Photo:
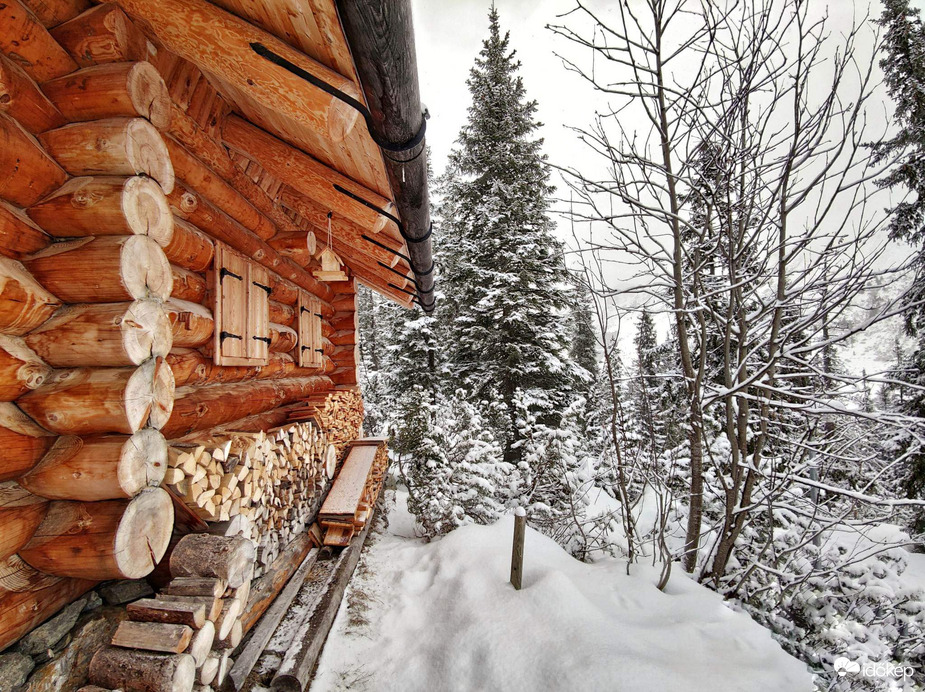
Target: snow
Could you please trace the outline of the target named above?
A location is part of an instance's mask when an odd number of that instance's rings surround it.
[[[813,680],[803,664],[783,651],[767,631],[744,614],[729,609],[718,595],[697,584],[675,569],[665,593],[656,590],[657,569],[636,565],[628,577],[624,561],[609,558],[588,565],[573,559],[555,543],[527,526],[523,589],[516,592],[508,582],[513,524],[510,514],[492,526],[468,525],[430,543],[413,537],[413,520],[406,512],[406,494],[399,492],[389,517],[390,528],[369,544],[329,637],[311,691],[336,690],[600,690],[640,692],[645,690],[810,692]]]

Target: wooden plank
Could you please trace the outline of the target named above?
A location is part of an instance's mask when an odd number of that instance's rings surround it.
[[[120,647],[170,653],[182,653],[188,646],[193,634],[193,629],[186,625],[150,622],[122,621],[114,634],[111,644]]]
[[[253,263],[248,263],[247,300],[247,327],[246,331],[247,357],[264,364],[268,363],[270,330],[269,325],[269,297],[270,293],[269,278],[269,273],[265,268]]]
[[[376,455],[376,447],[366,446],[358,446],[351,449],[319,514],[319,520],[323,523],[326,516],[336,517],[346,515],[353,516],[362,497],[370,471]]]

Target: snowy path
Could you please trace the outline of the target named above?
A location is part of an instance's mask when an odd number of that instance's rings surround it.
[[[388,532],[374,534],[337,618],[320,661],[312,692],[335,690],[467,691],[482,690],[569,690],[725,692],[809,692],[813,683],[803,664],[783,652],[766,631],[743,614],[730,611],[717,595],[676,573],[664,594],[652,586],[658,574],[642,566],[627,578],[624,563],[613,559],[589,565],[573,560],[553,542],[528,528],[523,591],[517,592],[507,583],[513,521],[510,516],[493,526],[468,526],[429,544],[414,538],[407,512],[393,508]]]

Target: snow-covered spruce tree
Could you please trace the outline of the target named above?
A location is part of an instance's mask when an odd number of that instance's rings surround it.
[[[526,397],[538,423],[555,426],[572,397],[573,372],[568,362],[567,278],[560,245],[552,236],[553,224],[546,212],[552,188],[541,139],[536,138],[535,101],[528,100],[507,34],[502,34],[497,11],[493,6],[489,14],[489,32],[467,82],[472,98],[467,125],[462,128],[447,171],[445,200],[440,212],[442,235],[452,239],[452,255],[444,265],[445,313],[451,316],[448,362],[452,374],[475,401],[501,401],[492,422],[503,444],[505,461],[517,465],[522,459],[523,429],[517,425],[516,400]]]

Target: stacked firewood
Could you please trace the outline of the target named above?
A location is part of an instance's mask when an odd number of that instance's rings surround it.
[[[110,645],[98,651],[92,659],[89,672],[90,682],[105,689],[144,689],[180,692],[219,689],[232,665],[231,653],[243,637],[242,615],[246,612],[255,563],[254,543],[242,537],[224,537],[205,534],[190,534],[177,543],[170,557],[171,582],[155,597],[138,600],[126,606],[130,620],[120,623]]]
[[[363,529],[378,498],[388,464],[388,455],[384,439],[370,438],[354,442],[334,483],[318,515],[318,521],[325,529],[324,546],[346,547],[354,535]]]
[[[315,420],[325,433],[329,442],[335,446],[339,457],[343,457],[343,452],[348,443],[360,437],[364,415],[362,397],[358,390],[338,390],[325,394],[309,396],[304,400],[303,404],[290,409],[289,421]]]
[[[336,468],[336,450],[327,441],[326,435],[310,422],[289,425],[268,432],[250,433],[231,433],[210,437],[207,444],[170,447],[165,483],[194,513],[206,522],[229,522],[241,517],[247,521],[237,521],[237,530],[258,543],[258,574],[269,565],[294,536],[304,531],[312,516],[312,506]]]

